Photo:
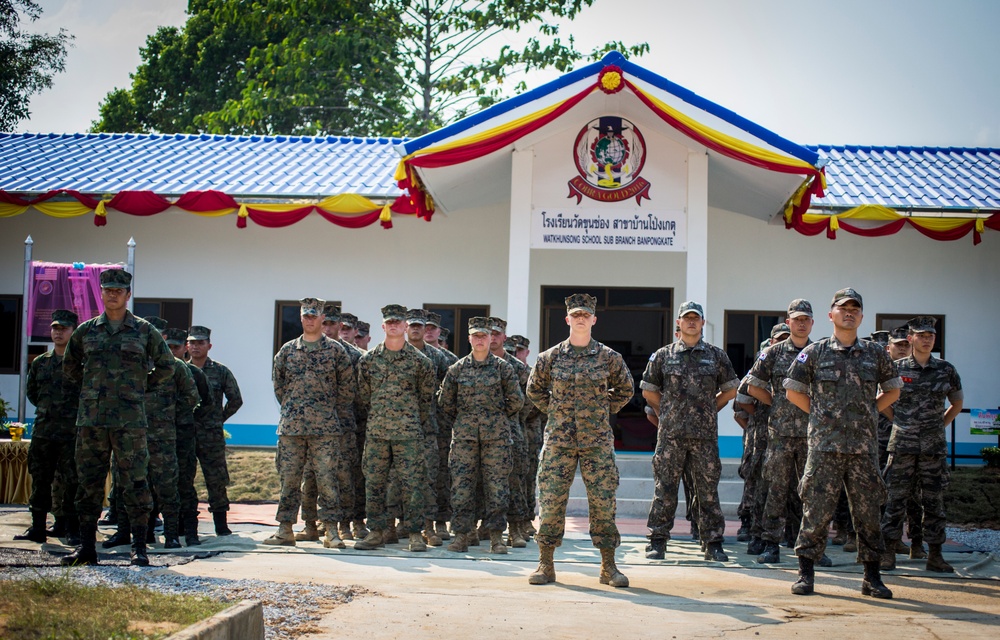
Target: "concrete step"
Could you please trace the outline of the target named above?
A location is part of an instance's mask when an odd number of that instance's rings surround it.
[[[616,453],[616,462],[621,477],[652,477],[652,453]],[[722,460],[722,468],[721,479],[739,479],[738,471],[740,463],[740,459],[727,458]]]

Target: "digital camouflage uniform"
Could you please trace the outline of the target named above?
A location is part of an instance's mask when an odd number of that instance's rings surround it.
[[[912,355],[895,362],[903,384],[900,398],[893,406],[893,427],[888,447],[889,457],[885,470],[888,498],[881,526],[886,542],[900,540],[908,501],[919,488],[923,510],[923,539],[930,545],[944,544],[946,516],[943,499],[943,471],[947,448],[944,422],[945,398],[952,404],[963,400],[961,380],[954,366],[946,361],[931,356],[926,366],[921,367]]]
[[[229,502],[227,489],[229,477],[225,454],[226,450],[224,423],[237,412],[244,403],[236,379],[228,367],[207,357],[202,370],[209,382],[214,402],[212,409],[203,420],[196,420],[196,454],[201,466],[208,494],[209,511],[214,513],[229,511]]]
[[[886,351],[879,345],[859,338],[853,345],[844,346],[833,336],[808,345],[794,360],[783,383],[784,388],[808,395],[810,402],[808,429],[808,453],[799,491],[803,506],[803,518],[795,549],[798,556],[818,562],[824,554],[830,522],[833,516],[842,487],[847,493],[852,519],[857,533],[858,555],[862,562],[878,561],[884,546],[879,526],[879,510],[885,498],[885,487],[877,468],[877,420],[876,399],[879,386],[885,391],[902,387],[902,383]]]
[[[779,544],[783,539],[787,518],[796,518],[801,512],[801,501],[798,495],[798,485],[804,471],[808,453],[807,436],[809,416],[787,399],[783,383],[789,368],[801,351],[789,338],[766,349],[761,353],[751,369],[748,380],[749,384],[772,392],[772,402],[767,425],[768,436],[766,456],[764,464],[764,478],[768,485],[768,492],[764,512],[762,540]],[[790,515],[789,507],[790,500],[792,505],[798,505]]]
[[[78,429],[76,459],[79,482],[76,504],[81,523],[96,523],[104,500],[104,489],[112,451],[116,458],[115,481],[121,488],[129,520],[133,528],[147,526],[152,499],[147,482],[148,452],[146,442],[147,421],[145,407],[145,390],[171,377],[174,372],[174,358],[160,334],[152,325],[127,311],[116,331],[104,314],[80,324],[70,339],[63,361],[63,372],[68,383],[81,385],[79,409],[76,422]]]
[[[198,498],[194,483],[197,471],[197,432],[196,423],[204,421],[213,409],[214,403],[210,384],[203,371],[192,363],[184,363],[191,375],[198,394],[198,405],[190,411],[182,407],[175,413],[176,441],[176,450],[178,466],[178,493],[181,521],[185,526],[189,523],[197,524]]]
[[[366,483],[366,509],[369,529],[384,530],[388,528],[387,491],[390,467],[396,470],[400,485],[401,502],[408,533],[420,533],[426,508],[425,495],[426,481],[425,434],[431,415],[431,401],[436,385],[434,364],[412,345],[406,344],[398,351],[388,350],[383,343],[365,353],[359,361],[358,376],[358,395],[368,412],[366,442],[363,459]]]
[[[450,456],[452,437],[452,419],[443,412],[438,403],[437,407],[438,427],[438,460],[439,464],[435,482],[436,510],[434,517],[435,522],[447,522],[452,520],[453,514],[453,506],[451,502],[452,482],[450,467]],[[449,350],[438,346],[437,348],[441,354],[448,369],[460,359]]]
[[[507,512],[508,520],[514,523],[533,520],[533,512],[529,511],[527,474],[529,469],[528,458],[528,448],[524,423],[531,407],[523,407],[518,413],[511,417],[511,468],[509,478],[509,506]],[[503,358],[513,369],[516,375],[520,389],[525,392],[531,369],[512,355],[505,353]]]
[[[565,515],[571,485],[578,465],[587,490],[591,539],[596,548],[613,549],[620,545],[620,534],[615,523],[616,495],[619,479],[614,452],[614,438],[610,423],[610,415],[619,412],[634,395],[633,379],[621,355],[592,338],[587,347],[576,349],[568,339],[539,355],[528,381],[526,395],[535,406],[547,416],[544,441],[538,475],[540,525],[536,540],[540,546],[560,546],[565,531]]]
[[[355,387],[350,359],[341,344],[323,335],[314,343],[306,342],[302,336],[284,344],[274,358],[272,376],[275,396],[279,403],[278,444],[275,460],[281,483],[281,492],[276,518],[280,523],[295,523],[300,506],[303,469],[310,467],[315,475],[318,495],[318,517],[322,522],[333,523],[344,521],[352,507],[353,495],[350,478],[350,461],[348,455],[353,449],[355,437],[352,418]]]
[[[451,503],[454,513],[452,525],[455,532],[468,534],[473,531],[477,517],[476,506],[476,487],[481,478],[484,499],[482,524],[489,530],[502,531],[507,527],[504,516],[509,504],[510,443],[511,427],[525,401],[513,367],[490,353],[483,362],[477,362],[471,353],[449,368],[438,394],[438,406],[453,424],[449,463],[452,480]]]
[[[738,509],[738,513],[741,519],[749,523],[749,532],[753,538],[761,538],[764,507],[769,491],[769,487],[763,476],[767,445],[767,425],[770,408],[749,395],[748,379],[745,375],[738,388],[736,402],[753,406],[754,414],[747,413],[747,427],[743,435],[744,453],[738,475],[744,480],[744,489]]]
[[[653,458],[654,495],[647,522],[650,540],[668,540],[673,527],[678,499],[678,488],[685,465],[691,470],[698,506],[697,510],[698,525],[702,542],[706,544],[723,542],[725,522],[718,496],[718,487],[721,471],[718,442],[717,394],[736,388],[739,382],[729,358],[724,351],[701,340],[693,347],[688,347],[681,339],[657,350],[651,357],[644,372],[640,388],[661,393],[657,443]]]

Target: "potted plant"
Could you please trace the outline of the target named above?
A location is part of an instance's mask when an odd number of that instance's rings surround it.
[[[9,439],[10,435],[7,429],[7,416],[9,411],[13,409],[12,405],[0,397],[0,438]]]
[[[986,464],[986,467],[990,469],[1000,469],[1000,447],[994,446],[992,447],[986,447],[980,450],[981,455]]]

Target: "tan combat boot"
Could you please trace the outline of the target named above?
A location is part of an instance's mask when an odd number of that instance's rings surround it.
[[[895,549],[894,550],[897,555],[909,555],[910,551],[910,547],[906,543],[901,540],[898,540],[895,545]]]
[[[271,545],[290,546],[296,546],[296,537],[293,531],[291,522],[281,522],[277,532],[263,541],[263,544]]]
[[[507,545],[513,548],[524,548],[528,545],[526,539],[521,529],[521,523],[518,521],[510,521],[508,528],[508,538]]]
[[[600,576],[600,584],[608,584],[614,587],[620,588],[629,586],[629,580],[624,574],[620,572],[616,566],[614,555],[614,549],[608,549],[602,548],[601,551],[602,562]]]
[[[350,521],[343,521],[338,523],[338,530],[339,538],[343,540],[353,540],[354,538],[351,530]]]
[[[323,540],[323,546],[326,548],[343,549],[347,548],[344,542],[339,536],[336,522],[327,522],[325,528],[325,532]]]
[[[354,546],[354,550],[360,550],[364,551],[377,549],[385,546],[385,539],[382,531],[376,530],[372,530],[365,538],[356,542]]]
[[[847,539],[843,546],[843,551],[850,553],[854,553],[858,551],[857,538],[856,533],[847,533]]]
[[[409,533],[409,539],[408,550],[411,552],[427,552],[427,546],[420,532]]]
[[[451,535],[448,530],[447,526],[447,522],[443,521],[437,521],[435,524],[435,531],[438,537],[443,541],[447,541],[451,539]]]
[[[454,539],[447,547],[448,551],[463,553],[468,552],[468,538],[467,534],[461,533],[457,533],[454,538]]]
[[[399,542],[398,533],[396,525],[394,522],[391,522],[387,528],[384,533],[384,544],[395,544]]]
[[[927,552],[924,550],[922,538],[913,538],[911,541],[909,555],[910,559],[927,559]]]
[[[896,570],[895,540],[886,540],[885,543],[886,549],[882,553],[880,558],[879,567],[880,570],[887,571]]]
[[[468,535],[468,544],[471,546],[479,546],[480,542],[480,537],[477,529],[474,527]]]
[[[499,530],[489,530],[490,546],[489,553],[498,554],[508,554],[507,546],[504,544],[503,537],[503,532]]]
[[[358,540],[362,540],[369,535],[370,532],[365,525],[364,521],[359,519],[352,521],[352,532],[353,538]]]
[[[950,564],[945,561],[942,555],[942,544],[928,544],[928,553],[927,557],[926,570],[935,572],[946,573],[953,573],[954,569]]]
[[[317,527],[316,521],[312,520],[307,520],[304,524],[304,528],[301,532],[294,534],[294,539],[297,541],[318,541],[321,534]]]
[[[540,585],[555,582],[556,576],[553,557],[554,547],[549,545],[539,544],[539,564],[535,572],[529,575],[529,584],[536,585]]]
[[[427,545],[436,547],[442,545],[443,543],[442,539],[436,534],[434,527],[434,522],[431,520],[426,520],[424,530],[422,536]]]

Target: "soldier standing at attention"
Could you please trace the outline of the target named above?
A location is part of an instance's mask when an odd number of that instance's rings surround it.
[[[438,464],[434,490],[436,501],[436,508],[434,529],[437,536],[443,540],[449,540],[451,536],[448,531],[447,524],[452,518],[451,492],[452,488],[449,460],[452,437],[451,419],[444,415],[438,406],[437,416],[438,424]],[[455,354],[439,346],[442,317],[439,313],[427,309],[427,321],[425,328],[424,341],[439,350],[447,368],[457,362],[458,358]]]
[[[78,322],[78,316],[70,310],[60,309],[53,311],[50,333],[54,349],[35,358],[30,365],[26,386],[27,399],[37,408],[28,455],[28,468],[33,483],[29,500],[32,524],[23,534],[14,536],[14,540],[27,540],[43,544],[47,540],[46,515],[52,508],[53,481],[57,472],[63,474],[65,493],[70,495],[59,496],[62,508],[61,521],[58,517],[52,529],[58,530],[61,523],[69,544],[79,544],[79,521],[74,503],[77,486],[75,460],[76,417],[79,399],[79,385],[64,385],[63,359],[69,339]]]
[[[130,296],[131,274],[121,269],[107,269],[100,274],[101,295],[104,311],[101,315],[83,323],[72,334],[63,359],[63,374],[68,383],[81,386],[77,425],[76,461],[79,480],[76,503],[81,529],[81,546],[60,561],[64,565],[97,564],[96,543],[97,522],[104,498],[104,489],[112,451],[117,461],[117,484],[121,487],[132,533],[131,564],[141,566],[150,564],[146,553],[146,531],[152,499],[146,477],[148,460],[146,437],[145,390],[170,378],[174,372],[174,359],[158,331],[147,322],[134,316],[126,307]]]
[[[357,336],[359,332],[359,321],[356,315],[350,313],[342,312],[340,314],[341,328],[340,326],[339,336],[342,341],[352,344],[356,343]]]
[[[424,449],[425,426],[431,417],[431,400],[437,383],[433,362],[406,341],[406,307],[394,304],[382,308],[385,341],[364,354],[358,364],[358,393],[362,404],[368,407],[367,437],[363,457],[366,482],[366,510],[370,535],[353,545],[356,550],[373,550],[384,545],[389,516],[387,505],[387,490],[390,467],[395,467],[399,479],[403,516],[408,528],[410,552],[427,551],[420,532],[426,508],[424,489],[428,478]]]
[[[718,494],[721,465],[718,446],[718,412],[736,395],[739,382],[729,358],[723,350],[702,340],[704,312],[700,303],[689,301],[680,305],[677,318],[680,339],[652,353],[640,384],[644,397],[659,418],[656,447],[653,458],[655,490],[647,524],[650,531],[649,558],[662,559],[674,522],[679,484],[686,465],[690,470],[696,495],[698,527],[707,560],[728,561],[722,547],[725,525]]]
[[[291,528],[300,508],[303,469],[311,468],[315,477],[318,497],[318,516],[325,526],[324,547],[342,549],[346,546],[339,536],[337,523],[346,519],[343,500],[352,499],[349,462],[344,455],[353,445],[352,415],[354,396],[353,373],[349,356],[340,344],[323,334],[324,301],[314,298],[302,298],[300,302],[300,315],[303,333],[300,337],[285,343],[274,357],[272,375],[275,396],[279,403],[278,444],[275,460],[281,484],[281,492],[276,518],[279,523],[279,530],[266,540],[264,544],[295,546],[297,540]]]
[[[960,377],[953,365],[932,355],[936,337],[936,318],[929,316],[921,316],[908,321],[909,340],[912,346],[912,355],[895,362],[903,385],[899,401],[882,411],[894,421],[888,447],[889,456],[884,475],[888,490],[888,499],[881,525],[886,548],[882,558],[881,569],[895,570],[895,548],[902,535],[902,527],[908,504],[919,486],[923,513],[923,531],[928,544],[927,571],[947,573],[955,570],[942,557],[946,519],[943,498],[943,471],[947,450],[945,427],[957,417],[963,406],[963,392]],[[951,404],[946,411],[945,399]]]
[[[592,338],[592,329],[596,321],[596,298],[587,294],[575,294],[566,298],[566,321],[570,328],[570,338],[539,355],[527,383],[527,396],[547,417],[545,436],[538,476],[540,515],[540,527],[536,537],[540,556],[538,568],[529,577],[529,583],[537,585],[554,582],[556,578],[553,560],[554,548],[561,545],[565,529],[565,516],[570,489],[578,464],[587,490],[591,538],[594,546],[600,549],[602,560],[600,583],[620,587],[629,586],[628,578],[616,568],[614,553],[621,540],[615,520],[619,474],[614,455],[614,439],[609,416],[620,411],[634,395],[633,379],[621,355]]]
[[[453,526],[457,538],[448,546],[449,551],[468,552],[469,538],[476,522],[476,488],[481,478],[483,495],[484,526],[490,533],[491,553],[508,553],[501,536],[505,527],[505,513],[509,504],[510,442],[511,421],[515,419],[525,400],[513,368],[503,360],[490,353],[490,318],[474,317],[469,320],[469,340],[473,351],[450,367],[438,393],[438,407],[454,424],[449,462],[452,480],[451,503],[455,510]]]
[[[354,343],[357,347],[363,351],[367,350],[371,339],[370,334],[370,323],[362,321],[357,321],[356,324],[357,325]]]
[[[204,372],[209,382],[214,402],[212,410],[204,421],[196,421],[197,435],[196,452],[205,481],[208,494],[209,510],[213,516],[216,535],[228,535],[232,533],[227,524],[227,513],[229,506],[227,491],[229,477],[225,454],[226,450],[224,424],[242,406],[243,401],[237,381],[228,367],[211,359],[208,355],[212,347],[210,329],[204,326],[192,326],[188,333],[187,344],[192,363]]]
[[[899,398],[902,383],[889,356],[881,346],[858,337],[857,333],[863,317],[863,299],[853,288],[844,288],[834,294],[829,315],[834,327],[832,336],[805,347],[795,359],[783,384],[788,400],[809,415],[807,461],[798,489],[803,505],[802,523],[795,550],[799,560],[799,577],[790,590],[798,596],[814,592],[814,563],[821,559],[825,550],[829,525],[837,505],[841,487],[846,490],[857,535],[859,557],[864,564],[863,595],[889,599],[893,594],[880,580],[879,561],[884,548],[879,523],[879,511],[885,496],[885,488],[877,468],[877,412],[884,410]]]

